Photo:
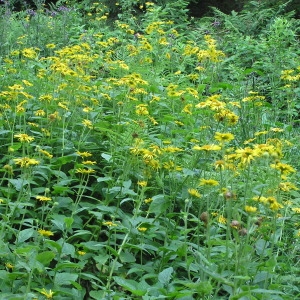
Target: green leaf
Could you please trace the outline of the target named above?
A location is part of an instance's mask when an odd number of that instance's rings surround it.
[[[280,291],[274,290],[269,290],[257,288],[258,289],[254,289],[250,291],[254,293],[265,294],[285,294],[285,293]]]
[[[29,229],[25,229],[19,232],[17,240],[17,243],[22,243],[30,238],[35,234],[35,230],[32,228],[27,228]]]
[[[163,214],[161,213],[166,212],[169,206],[170,202],[170,200],[166,199],[167,198],[163,195],[161,194],[152,197],[153,201],[151,203],[149,207],[149,213],[154,213],[158,215]]]
[[[101,156],[103,158],[108,162],[110,162],[112,160],[112,156],[108,154],[104,153],[102,153]]]
[[[135,256],[129,252],[125,251],[127,252],[121,252],[120,255],[120,259],[122,263],[126,263],[124,262],[131,263],[136,261],[136,260]]]
[[[169,267],[158,274],[158,281],[164,285],[166,285],[170,282],[172,275],[174,271],[173,267]]]
[[[66,217],[64,220],[65,224],[67,229],[70,229],[74,221],[74,219],[70,217]]]
[[[110,256],[106,254],[105,255],[93,256],[93,258],[97,264],[104,265],[106,263]]]
[[[19,191],[25,186],[29,184],[29,181],[21,178],[17,179],[8,179],[8,180],[14,187],[17,191]]]
[[[105,291],[92,291],[89,293],[90,297],[92,297],[93,299],[100,300],[98,299],[103,299]]]
[[[56,255],[53,251],[47,251],[37,254],[36,259],[38,261],[45,266],[48,266],[51,261],[53,260]]]
[[[117,284],[122,287],[126,290],[130,291],[133,294],[138,296],[142,296],[146,294],[146,291],[142,290],[139,290],[138,284],[136,281],[122,278],[122,277],[115,276],[114,279]]]
[[[54,282],[55,284],[60,286],[63,285],[68,285],[77,280],[78,278],[78,274],[72,273],[65,272],[61,273],[57,273],[54,278]]]

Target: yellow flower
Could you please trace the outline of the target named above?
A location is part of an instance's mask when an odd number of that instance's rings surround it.
[[[287,192],[291,190],[299,190],[293,183],[289,182],[281,182],[279,185],[279,189],[285,192]]]
[[[217,145],[213,144],[209,145],[199,146],[197,145],[192,148],[194,150],[212,151],[216,151],[221,150],[221,147]]]
[[[44,288],[41,290],[40,289],[40,293],[43,295],[48,299],[52,299],[54,294],[51,289],[48,291]]]
[[[227,223],[227,219],[222,215],[221,214],[218,218],[218,222],[222,224],[226,224]]]
[[[152,202],[154,200],[152,198],[148,198],[143,201],[147,204],[148,204]]]
[[[52,99],[53,101],[53,96],[50,94],[43,94],[45,95],[41,95],[39,98],[40,101],[44,101],[51,102]]]
[[[77,173],[86,174],[90,174],[95,173],[95,170],[90,168],[86,169],[80,168],[78,168],[74,171]]]
[[[82,122],[82,123],[84,126],[90,128],[88,129],[92,129],[92,122],[90,120],[84,119]]]
[[[92,161],[88,160],[89,161],[82,161],[82,164],[87,165],[95,165],[96,163],[96,161]]]
[[[278,162],[279,163],[273,164],[272,163],[270,167],[280,171],[282,175],[289,175],[291,173],[295,173],[296,171],[293,167],[287,164]]]
[[[144,232],[148,230],[148,228],[144,227],[140,227],[137,229],[141,232]]]
[[[34,85],[30,82],[26,80],[22,80],[23,83],[27,86],[32,86]]]
[[[19,141],[22,142],[26,142],[28,143],[34,140],[34,137],[32,137],[24,133],[19,133],[21,134],[15,134],[14,136],[16,139],[17,137]]]
[[[111,221],[106,221],[102,223],[104,225],[109,227],[116,226],[118,225],[116,224]]]
[[[185,105],[185,106],[182,111],[182,112],[186,113],[190,115],[192,115],[191,107],[192,109],[193,105],[192,104],[189,104]]]
[[[22,50],[22,55],[25,57],[34,59],[32,58],[35,58],[37,56],[37,52],[32,48],[27,48]]]
[[[213,164],[215,165],[215,169],[224,170],[225,168],[225,161],[223,160],[218,160]]]
[[[245,211],[249,213],[255,213],[257,211],[257,207],[249,206],[245,206]]]
[[[184,150],[178,147],[170,146],[163,148],[164,153],[165,152],[174,153],[183,151]]]
[[[53,156],[53,155],[49,153],[49,152],[45,150],[39,149],[39,152],[43,154],[49,158],[51,159]]]
[[[201,178],[200,181],[199,185],[202,186],[204,185],[215,186],[219,185],[219,182],[213,179],[207,179]]]
[[[57,46],[55,44],[51,43],[47,44],[46,43],[46,48],[51,49],[53,49]]]
[[[13,267],[15,266],[8,262],[6,263],[5,264],[6,268],[11,269],[15,268]]]
[[[138,181],[137,184],[142,187],[146,187],[147,185],[147,181]]]
[[[82,256],[86,254],[86,252],[82,251],[78,251],[78,253],[77,251],[78,255]]]
[[[201,198],[201,195],[198,191],[198,190],[191,188],[189,189],[188,190],[189,195],[193,196],[191,197]]]
[[[220,141],[218,142],[224,143],[229,142],[234,139],[234,135],[230,133],[224,133],[216,132],[215,137],[214,135],[215,140]]]
[[[165,162],[163,165],[164,168],[170,171],[181,171],[182,169],[182,167],[177,165],[172,161],[167,161],[169,162]]]
[[[93,155],[89,152],[82,152],[78,151],[75,153],[82,157],[86,157],[84,158],[89,157]]]
[[[54,235],[54,233],[50,231],[42,229],[40,229],[39,228],[38,233],[44,236],[49,237]]]
[[[67,107],[65,102],[59,102],[58,105],[60,107],[67,111],[69,110],[68,107]]]
[[[22,157],[24,158],[20,158],[14,159],[15,164],[20,165],[20,167],[26,167],[24,168],[31,166],[40,164],[39,163],[39,161],[35,159],[32,159],[28,157]]]
[[[139,104],[141,105],[137,105],[136,108],[136,114],[139,115],[149,115],[149,110],[148,112],[147,105],[145,104]]]
[[[36,117],[37,116],[45,116],[45,114],[46,114],[44,110],[38,110],[34,113]]]
[[[236,152],[236,158],[239,158],[242,164],[248,164],[253,160],[255,155],[254,154],[253,149],[247,147],[243,149],[238,149],[234,152]]]
[[[271,128],[270,131],[277,132],[283,132],[284,130],[285,129],[277,128]]]
[[[292,211],[299,214],[300,212],[300,208],[298,207],[296,208],[292,208]]]
[[[50,201],[53,199],[51,197],[41,196],[39,196],[39,195],[35,197],[36,199],[42,202]]]

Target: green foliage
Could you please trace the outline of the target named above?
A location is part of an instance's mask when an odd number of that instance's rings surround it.
[[[187,18],[186,1],[168,2],[161,5],[145,2],[142,8],[132,1],[122,1],[118,19],[108,19],[109,8],[100,3],[68,6],[61,1],[49,11],[41,8],[34,13],[21,12],[2,15],[1,25],[0,110],[1,179],[0,192],[0,299],[295,299],[299,296],[298,267],[300,203],[298,164],[299,59],[298,22],[290,15],[273,15],[274,10],[261,8],[227,15],[215,9],[215,18],[191,19]],[[133,18],[137,9],[144,12],[139,18]]]

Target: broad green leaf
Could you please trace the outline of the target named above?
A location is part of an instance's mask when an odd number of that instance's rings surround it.
[[[168,208],[170,203],[170,199],[169,201],[164,195],[157,195],[151,198],[154,200],[151,203],[149,207],[149,213],[154,213],[158,215],[159,215],[167,211]]]
[[[167,285],[170,281],[172,277],[172,275],[174,271],[173,267],[169,267],[158,274],[158,281],[164,285]]]
[[[125,252],[121,252],[120,255],[120,261],[123,263],[127,262],[130,263],[137,261],[136,260],[135,256],[129,252],[127,251]]]
[[[17,179],[8,179],[8,180],[14,187],[17,191],[20,191],[22,188],[30,183],[29,181],[21,178]]]
[[[29,229],[25,229],[19,232],[17,240],[17,243],[22,243],[30,238],[34,235],[36,231],[32,228],[27,228]]]
[[[60,286],[63,285],[68,285],[72,283],[70,282],[76,281],[78,278],[78,274],[72,273],[65,272],[61,273],[57,273],[54,278],[54,282],[55,284]]]
[[[112,156],[108,154],[104,153],[102,153],[101,156],[103,158],[108,162],[110,162],[112,160]]]
[[[121,277],[115,276],[114,279],[117,284],[122,287],[126,290],[130,291],[133,294],[138,296],[142,296],[146,294],[146,291],[142,290],[139,290],[138,284],[136,281],[128,279],[125,279]]]
[[[38,254],[37,253],[36,260],[39,261],[42,265],[47,266],[48,266],[51,261],[53,260],[56,255],[53,251],[46,251],[44,252],[42,252]]]

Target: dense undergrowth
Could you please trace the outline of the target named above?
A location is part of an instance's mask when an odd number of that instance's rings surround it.
[[[290,15],[276,15],[274,11],[260,8],[258,1],[252,3],[253,7],[238,14],[226,15],[216,10],[214,17],[188,20],[184,6],[176,12],[172,6],[160,7],[148,2],[139,8],[145,12],[138,17],[125,13],[112,23],[105,7],[96,3],[83,13],[81,8],[61,3],[52,9],[12,13],[4,6],[1,18],[0,71],[1,146],[0,227],[0,299],[287,299],[296,299],[300,296],[299,283],[300,196],[299,191],[299,87],[300,73],[299,50],[299,22]]]

